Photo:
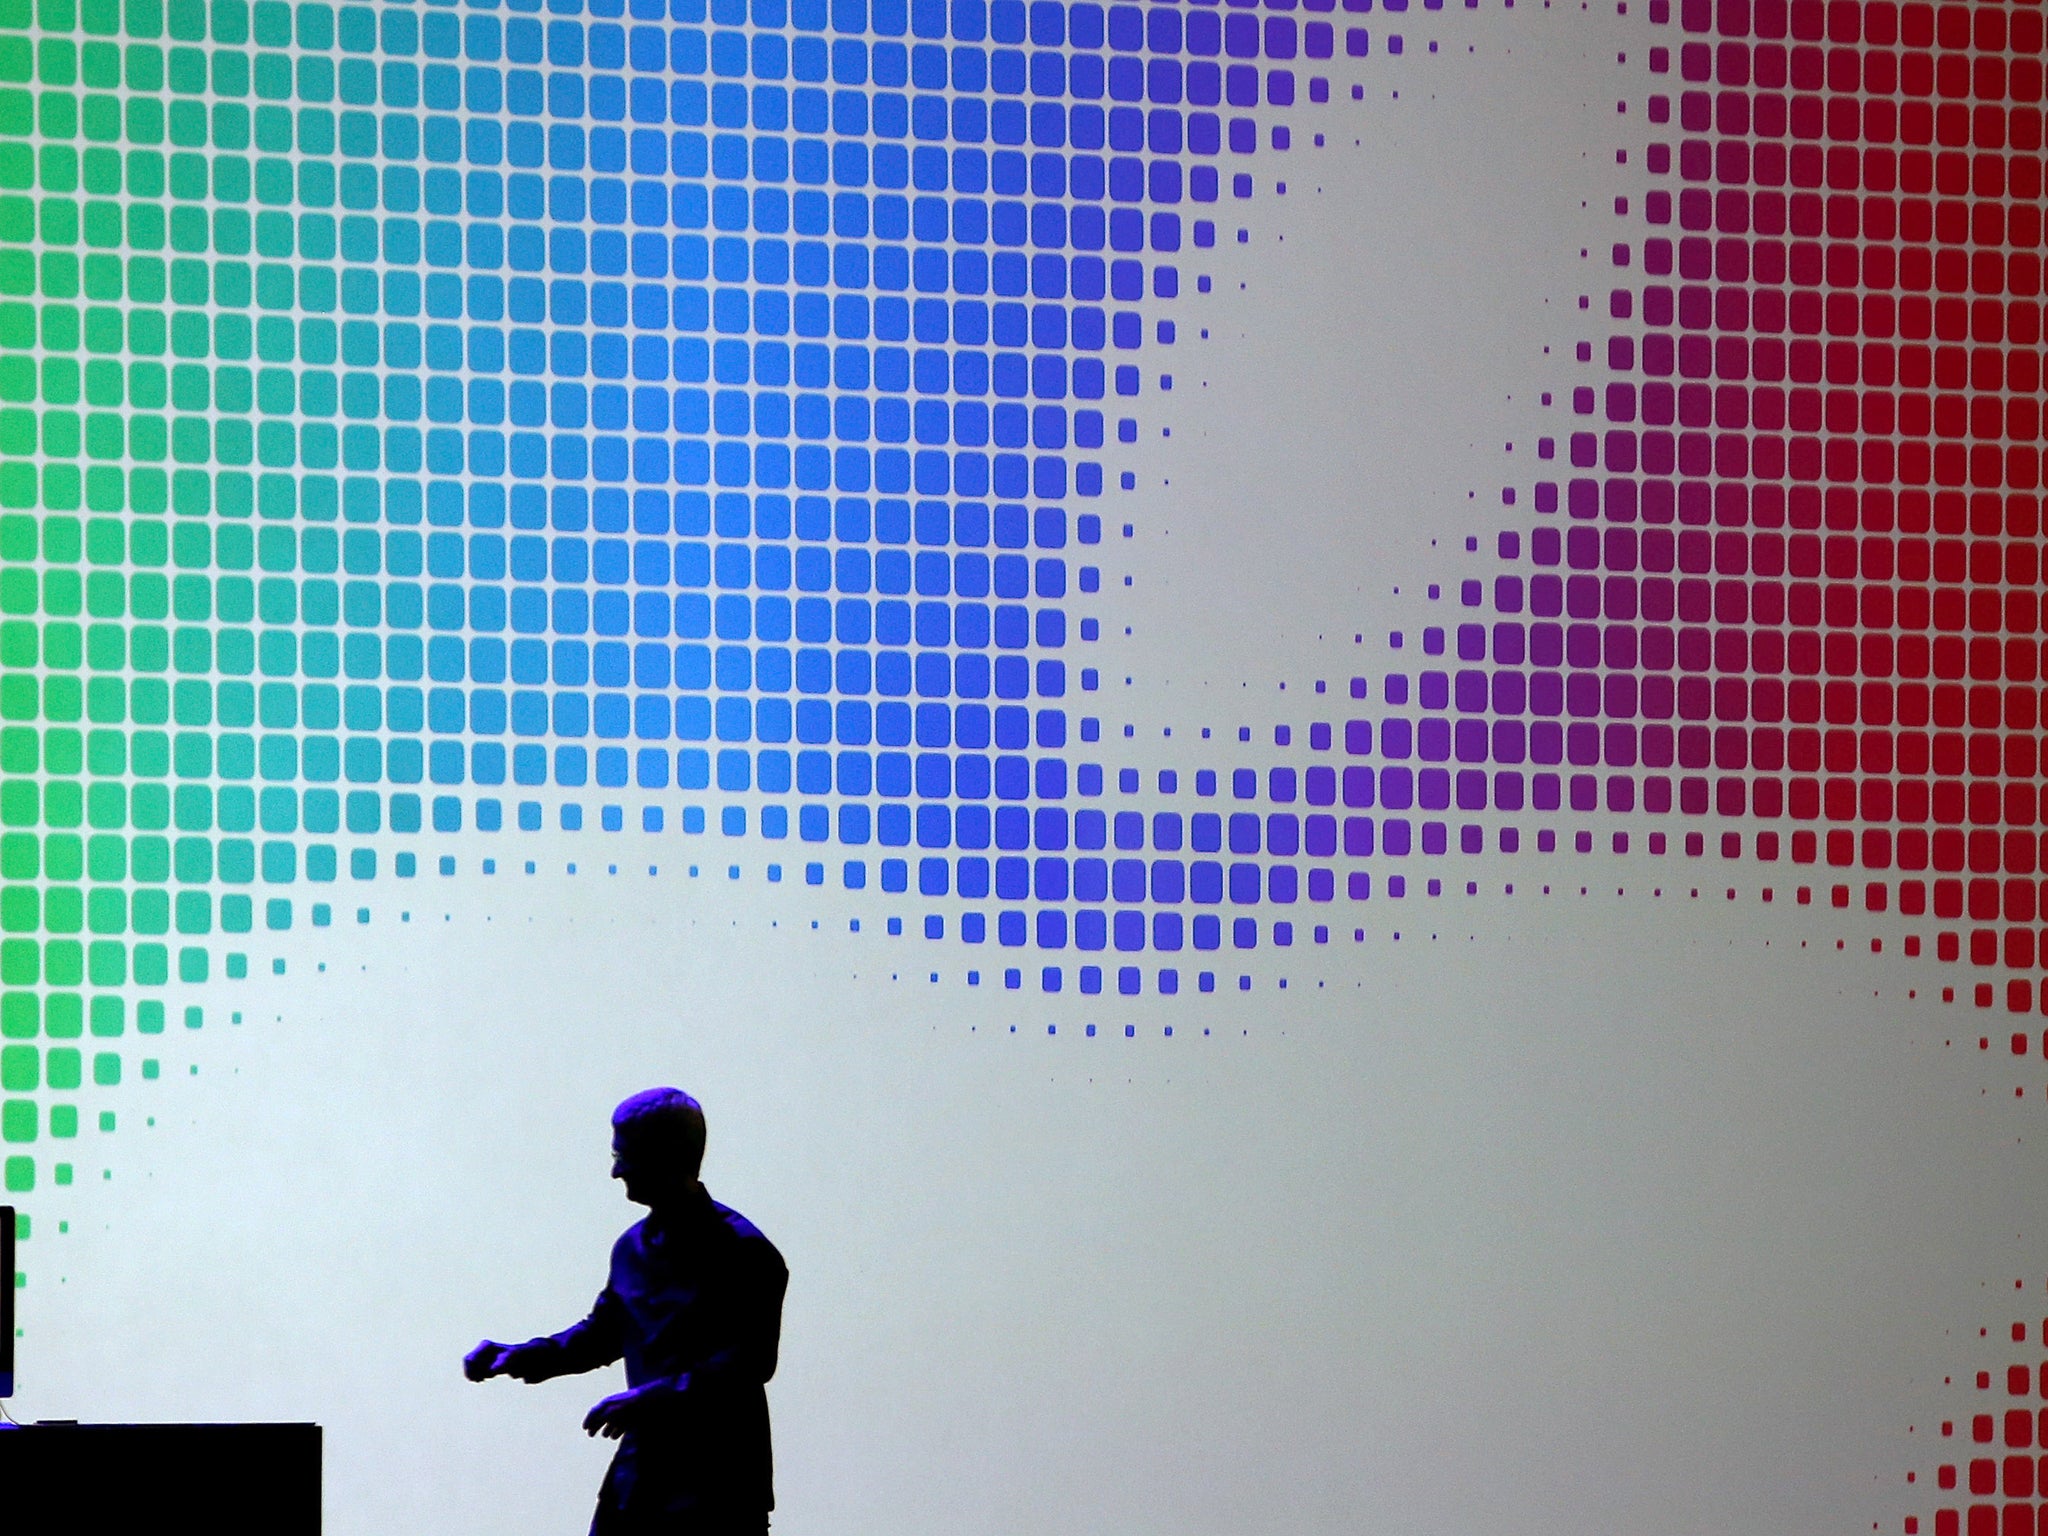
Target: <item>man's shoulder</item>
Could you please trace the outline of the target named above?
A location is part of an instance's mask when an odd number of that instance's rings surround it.
[[[709,1203],[713,1220],[727,1239],[768,1256],[773,1256],[777,1263],[781,1263],[779,1253],[763,1232],[748,1218],[736,1210],[713,1199]]]

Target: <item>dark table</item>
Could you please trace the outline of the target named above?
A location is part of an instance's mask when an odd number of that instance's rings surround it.
[[[89,1536],[192,1530],[217,1536],[318,1536],[321,1518],[321,1428],[314,1424],[37,1424],[0,1431],[0,1527],[11,1536]]]

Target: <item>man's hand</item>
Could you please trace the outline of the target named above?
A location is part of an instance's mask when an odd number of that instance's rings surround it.
[[[512,1353],[508,1347],[487,1339],[482,1341],[464,1357],[463,1365],[465,1377],[472,1382],[481,1382],[504,1372],[506,1363]]]
[[[585,1418],[583,1426],[587,1434],[616,1440],[635,1427],[645,1418],[650,1400],[635,1388],[606,1397],[594,1405]]]
[[[521,1346],[506,1346],[490,1340],[483,1340],[464,1358],[464,1374],[470,1381],[481,1382],[497,1375],[509,1375],[526,1383],[541,1379],[537,1361]]]

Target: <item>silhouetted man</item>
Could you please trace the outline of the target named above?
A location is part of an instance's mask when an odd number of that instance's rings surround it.
[[[712,1200],[699,1180],[706,1124],[698,1102],[675,1088],[655,1088],[626,1099],[613,1114],[613,1177],[622,1180],[628,1199],[651,1208],[613,1247],[609,1278],[587,1318],[561,1333],[510,1347],[485,1339],[465,1358],[465,1374],[476,1382],[501,1374],[531,1383],[624,1360],[628,1389],[597,1402],[584,1421],[585,1431],[621,1441],[601,1489],[590,1536],[760,1536],[773,1506],[770,1430],[764,1385],[775,1370],[787,1270],[778,1252],[750,1221]]]

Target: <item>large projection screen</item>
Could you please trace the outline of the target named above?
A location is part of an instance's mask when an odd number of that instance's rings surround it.
[[[633,1209],[606,1178],[611,1106],[657,1082],[695,1092],[710,1118],[706,1185],[768,1232],[792,1270],[772,1411],[784,1533],[1851,1533],[2035,1536],[2048,1459],[2041,492],[2044,12],[2036,2],[1329,0],[1120,5],[1033,0],[0,0],[0,1158],[17,1219],[18,1419],[320,1421],[332,1531],[579,1531],[607,1455],[577,1425],[618,1376],[468,1385],[463,1351],[579,1318]]]

